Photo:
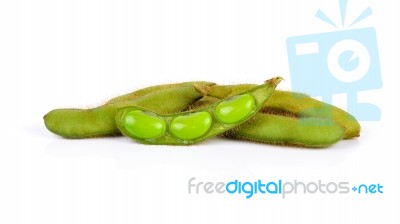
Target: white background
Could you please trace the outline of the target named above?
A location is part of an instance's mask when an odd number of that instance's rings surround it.
[[[395,122],[398,118],[393,105],[398,103],[398,42],[398,6],[395,1],[349,0],[348,19],[352,20],[369,5],[375,14],[354,27],[376,27],[382,71],[383,88],[361,96],[363,100],[378,105],[382,111],[382,120],[378,122],[362,122],[362,134],[359,139],[341,142],[325,150],[311,150],[215,139],[190,147],[144,146],[123,137],[85,140],[65,140],[50,133],[44,127],[42,117],[49,110],[60,107],[72,107],[87,108],[98,105],[115,96],[149,85],[190,80],[208,80],[224,84],[248,82],[259,83],[273,75],[283,75],[287,81],[281,85],[280,89],[291,89],[285,42],[287,37],[338,30],[313,17],[319,7],[338,23],[340,18],[337,0],[269,1],[172,0],[168,1],[144,0],[115,0],[111,1],[91,0],[9,0],[0,3],[0,93],[1,97],[0,188],[0,224],[26,223],[54,224],[71,223],[251,223],[394,223],[398,216],[394,211],[398,188],[395,180],[396,150]],[[213,194],[187,194],[187,182],[193,176],[199,181],[263,180],[344,181],[369,184],[378,183],[384,185],[384,195],[290,195],[285,201],[278,196],[256,195],[248,201],[243,195]]]

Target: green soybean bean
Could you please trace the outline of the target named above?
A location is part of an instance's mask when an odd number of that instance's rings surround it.
[[[218,121],[225,123],[232,124],[237,122],[248,116],[249,113],[254,109],[255,105],[255,101],[253,97],[249,94],[245,94],[234,97],[233,96],[230,100],[224,101],[218,104],[215,110],[215,114]]]
[[[300,117],[308,117],[323,118],[327,124],[334,122],[343,127],[345,133],[343,139],[349,139],[360,136],[360,125],[356,119],[352,115],[341,109],[314,99],[305,94],[293,92],[276,90],[260,112],[272,110],[290,113]],[[221,99],[235,95],[236,93],[247,89],[254,88],[255,84],[242,84],[238,85],[225,85],[223,86],[217,85],[210,87],[208,95]]]
[[[299,118],[296,115],[282,111],[269,110],[267,115],[267,111],[259,112],[246,122],[236,127],[221,134],[220,137],[272,144],[297,146],[313,148],[318,148],[327,147],[341,140],[344,135],[344,131],[341,126],[335,123],[331,125],[323,125],[327,123],[326,119],[309,117]],[[213,104],[219,100],[214,97],[206,96],[200,100],[191,105],[191,108],[201,109]]]
[[[281,80],[280,76],[266,81],[263,85],[261,85],[226,99],[218,101],[213,104],[199,110],[195,110],[173,114],[162,115],[141,107],[135,106],[119,109],[115,117],[115,121],[118,127],[123,134],[139,142],[147,144],[191,145],[222,133],[246,121],[259,110],[265,103]],[[163,135],[147,138],[139,135],[136,133],[143,133],[141,125],[134,126],[129,120],[135,110],[153,117],[148,124],[148,127],[154,127],[154,123],[160,124],[159,118],[164,121],[167,127]],[[159,133],[158,129],[145,131],[149,133]]]
[[[185,140],[190,140],[198,138],[204,135],[208,131],[211,126],[212,122],[212,117],[210,113],[202,111],[204,112],[196,112],[174,118],[171,122],[170,129],[171,133],[178,138]]]
[[[121,108],[131,106],[139,106],[163,114],[175,113],[183,110],[189,105],[193,103],[202,97],[202,94],[198,91],[190,84],[185,84],[163,89],[150,93],[141,96],[129,101],[125,98],[121,101],[116,103],[110,103],[91,109],[60,109],[52,110],[44,116],[44,121],[48,130],[56,134],[66,138],[84,138],[119,135],[121,135],[115,123],[115,114],[118,108]],[[200,86],[207,86],[202,82],[197,85]]]
[[[140,138],[155,138],[159,137],[164,134],[166,129],[166,125],[165,121],[153,115],[154,116],[144,113],[143,111],[139,110],[134,110],[127,114],[125,118],[125,126],[127,130],[128,131],[134,135]]]

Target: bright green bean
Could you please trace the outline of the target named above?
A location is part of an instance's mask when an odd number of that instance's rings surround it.
[[[217,120],[223,123],[233,124],[243,119],[248,116],[249,113],[253,110],[254,110],[256,104],[254,98],[249,94],[244,94],[234,97],[233,96],[230,100],[224,101],[217,105],[216,110],[215,108],[215,113]]]
[[[140,110],[135,110],[128,113],[125,118],[125,126],[127,131],[140,138],[148,139],[149,138],[157,138],[164,134],[166,129],[166,125],[165,121],[153,115],[147,114]]]
[[[190,140],[198,138],[204,135],[210,128],[212,124],[212,116],[209,112],[201,111],[200,112],[196,112],[186,115],[178,116],[171,121],[170,130],[173,135],[178,138],[185,140]]]

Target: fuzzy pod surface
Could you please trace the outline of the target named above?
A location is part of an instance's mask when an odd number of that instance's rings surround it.
[[[162,114],[166,114],[179,112],[202,97],[203,95],[190,84],[186,84],[184,85],[178,85],[168,88],[161,88],[157,90],[151,91],[139,97],[134,98],[131,100],[124,99],[123,101],[116,100],[116,103],[107,103],[104,105],[90,109],[56,109],[49,112],[43,117],[46,128],[54,134],[67,138],[87,138],[105,136],[121,135],[115,123],[115,116],[117,109],[130,106],[139,106],[156,112]],[[202,81],[200,84],[205,85]]]
[[[344,131],[342,127],[335,123],[326,126],[326,119],[316,118],[312,117],[306,118],[300,118],[300,119],[278,115],[261,113],[257,113],[251,120],[241,125],[234,129],[223,134],[224,137],[242,140],[281,145],[296,146],[314,148],[324,148],[336,143],[342,139],[344,135]]]
[[[164,90],[172,88],[189,86],[189,87],[194,85],[203,86],[210,86],[215,85],[215,83],[204,81],[191,81],[189,82],[175,83],[156,85],[147,87],[122,95],[113,98],[109,100],[106,104],[118,103],[123,102],[131,101],[140,97],[162,90]]]

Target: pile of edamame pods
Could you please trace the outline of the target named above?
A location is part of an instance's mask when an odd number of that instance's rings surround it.
[[[276,77],[270,79],[259,85],[250,84],[222,85],[203,81],[178,83],[152,86],[113,98],[101,106],[90,109],[56,109],[51,111],[44,116],[44,121],[48,130],[65,138],[86,138],[125,135],[140,143],[166,145],[191,145],[216,136],[220,137],[272,144],[314,148],[322,148],[327,147],[343,139],[350,139],[360,136],[360,125],[354,117],[341,109],[314,99],[304,94],[285,91],[274,90],[283,78]]]

